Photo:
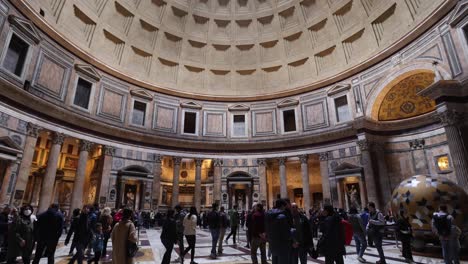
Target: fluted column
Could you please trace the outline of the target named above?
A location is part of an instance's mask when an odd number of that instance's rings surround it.
[[[221,159],[214,159],[213,163],[214,167],[214,179],[213,198],[214,202],[220,205],[221,197],[221,180],[222,170],[223,160]]]
[[[41,213],[47,210],[50,205],[52,201],[54,188],[55,179],[58,165],[58,161],[60,157],[61,149],[65,137],[62,133],[54,132],[52,134],[52,143],[48,159],[47,166],[42,183],[42,186],[39,199],[38,209],[38,213]]]
[[[194,202],[195,206],[197,210],[197,212],[200,212],[201,208],[201,176],[203,159],[195,159],[195,183]]]
[[[160,202],[159,198],[160,196],[161,184],[162,164],[162,158],[159,154],[155,154],[154,159],[153,179],[153,183],[152,188],[153,188],[152,195],[153,198],[152,205],[153,210],[157,210],[159,208]]]
[[[266,160],[264,159],[257,159],[258,170],[259,182],[260,197],[260,201],[265,207],[267,204],[267,188],[266,169]]]
[[[306,213],[307,213],[311,206],[310,187],[309,181],[308,160],[308,155],[306,154],[300,156],[301,168],[302,181],[303,189],[304,208]]]
[[[458,185],[467,191],[468,187],[468,156],[462,139],[460,133],[458,125],[460,124],[463,118],[462,114],[452,110],[446,110],[446,111],[436,114],[443,126],[444,126],[450,151],[450,155],[457,179]]]
[[[279,164],[279,168],[280,184],[280,192],[281,198],[288,198],[287,188],[286,169],[286,162],[287,158],[285,157],[280,157],[278,160]]]
[[[27,136],[26,136],[22,159],[20,164],[14,193],[17,191],[23,191],[23,197],[18,201],[18,205],[23,203],[24,193],[25,192],[31,170],[31,167],[33,159],[38,136],[41,128],[38,126],[28,122],[27,127]]]
[[[322,183],[322,187],[323,203],[326,204],[331,204],[331,199],[330,182],[328,172],[328,154],[327,152],[319,153],[320,169]]]
[[[92,142],[85,140],[80,140],[79,149],[79,153],[78,166],[76,172],[72,193],[70,210],[72,211],[76,208],[82,208],[83,198],[84,185],[86,173],[86,167],[89,155],[89,151],[90,151],[92,146]]]
[[[102,166],[101,177],[100,176],[97,190],[100,192],[96,194],[96,197],[99,197],[99,202],[101,206],[105,206],[107,202],[107,198],[109,190],[109,184],[110,176],[112,168],[113,157],[115,154],[115,148],[111,146],[102,146],[102,155],[99,162],[102,162]],[[116,191],[116,206],[120,204],[119,198],[120,200],[121,198],[119,191],[120,186],[117,186]]]
[[[173,157],[173,180],[171,204],[172,208],[174,208],[179,202],[179,183],[180,169],[181,157]]]
[[[369,202],[373,202],[377,205],[381,205],[379,197],[377,193],[377,186],[374,171],[372,166],[372,162],[370,152],[370,142],[366,139],[357,140],[357,144],[360,149],[362,162],[364,173],[365,185],[366,187],[367,199]]]

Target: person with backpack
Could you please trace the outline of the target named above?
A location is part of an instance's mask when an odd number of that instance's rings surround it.
[[[275,202],[275,207],[269,211],[266,215],[266,222],[265,226],[266,230],[267,238],[271,251],[273,264],[290,264],[290,250],[292,245],[291,228],[290,222],[288,218],[286,210],[287,206],[287,202],[283,199],[277,199]]]
[[[219,214],[220,222],[220,231],[218,245],[218,255],[221,255],[223,252],[223,247],[222,245],[226,230],[229,225],[229,221],[225,212],[225,208],[222,206],[221,205]]]
[[[252,215],[251,226],[251,239],[250,243],[251,247],[251,258],[253,264],[258,264],[257,254],[257,250],[260,249],[261,259],[261,264],[267,264],[266,247],[265,221],[265,215],[262,204],[258,203],[254,209],[255,210]]]
[[[184,234],[186,239],[188,243],[188,246],[182,254],[181,253],[182,259],[181,263],[182,262],[185,255],[191,250],[191,260],[190,264],[197,264],[194,260],[195,252],[196,236],[197,216],[197,212],[196,207],[192,206],[190,210],[189,214],[186,215],[183,221],[184,230]]]
[[[93,262],[96,264],[98,264],[104,249],[104,239],[105,239],[103,231],[103,227],[102,223],[98,222],[96,225],[95,230],[92,235],[91,243],[89,244],[92,246],[95,256],[89,259],[88,260],[88,264],[92,263]]]
[[[400,211],[399,217],[396,223],[397,231],[397,238],[401,241],[402,245],[402,255],[405,259],[407,263],[414,263],[413,260],[411,248],[411,242],[412,238],[413,238],[411,225],[409,221],[409,217],[406,216],[404,210]]]
[[[320,254],[325,256],[325,264],[331,264],[335,263],[338,264],[344,264],[343,256],[346,255],[345,242],[345,233],[343,225],[341,223],[341,219],[339,215],[335,211],[332,205],[325,205],[322,212],[324,219],[320,227],[322,234],[317,245],[317,248]]]
[[[369,209],[366,207],[365,207],[362,212],[360,216],[364,226],[366,227],[368,226],[369,216]],[[371,234],[368,231],[367,233],[367,238],[368,246],[370,247],[374,247],[374,246]]]
[[[366,233],[366,229],[361,217],[360,216],[356,207],[351,207],[349,213],[349,221],[352,226],[353,234],[354,242],[355,240],[356,249],[358,256],[358,261],[362,263],[366,263],[366,261],[363,257],[366,247],[367,249]]]
[[[207,215],[207,223],[211,234],[212,240],[212,245],[210,257],[212,259],[216,259],[217,255],[216,248],[220,233],[220,217],[218,211],[218,206],[217,202],[212,204],[212,209]]]
[[[369,220],[367,228],[368,232],[371,233],[372,238],[375,246],[378,252],[380,260],[375,263],[379,264],[385,264],[386,262],[385,257],[382,246],[382,243],[384,232],[386,222],[384,216],[381,212],[377,210],[374,202],[369,202],[368,206],[369,210]]]
[[[291,264],[297,264],[299,259],[301,264],[307,264],[307,254],[313,246],[311,227],[309,221],[305,215],[299,211],[298,205],[295,203],[291,203],[291,209],[293,224],[293,239],[291,259]]]
[[[40,260],[44,255],[44,251],[48,259],[48,264],[53,264],[55,252],[59,239],[62,234],[64,221],[63,216],[59,210],[59,205],[55,203],[50,206],[46,212],[42,213],[37,217],[37,221],[34,227],[36,238],[36,249],[33,264],[38,264]]]
[[[228,236],[226,238],[225,242],[228,243],[228,241],[232,234],[233,238],[233,244],[236,245],[236,239],[237,231],[239,224],[239,214],[237,208],[238,208],[236,204],[232,207],[234,208],[229,211],[230,223],[230,232]]]
[[[448,214],[447,205],[444,204],[439,206],[439,212],[435,212],[433,215],[432,224],[432,229],[433,233],[437,235],[439,238],[442,250],[443,257],[446,264],[452,264],[452,259],[451,252],[454,252],[450,247],[450,238],[452,227],[453,219],[452,215]]]
[[[176,205],[175,208],[176,213],[174,217],[175,221],[176,221],[177,241],[179,248],[179,250],[180,254],[184,253],[184,229],[183,222],[185,217],[185,213],[180,205]],[[181,255],[177,258],[174,262],[183,262],[183,255]]]
[[[90,206],[86,205],[82,209],[75,229],[74,230],[74,234],[73,241],[76,247],[76,252],[74,256],[70,259],[69,264],[71,264],[76,261],[80,264],[83,262],[84,256],[84,252],[86,248],[90,243],[89,243],[92,237],[92,231],[89,214]]]

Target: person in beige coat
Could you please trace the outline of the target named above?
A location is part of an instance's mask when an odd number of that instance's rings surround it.
[[[119,223],[116,224],[111,234],[112,246],[112,264],[131,264],[135,263],[135,258],[131,258],[127,257],[127,245],[128,241],[136,243],[138,239],[135,227],[131,220],[133,214],[132,210],[128,209],[124,209],[122,219]]]

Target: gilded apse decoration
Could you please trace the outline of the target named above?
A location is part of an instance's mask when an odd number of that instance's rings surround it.
[[[423,73],[418,73],[410,76],[402,80],[392,87],[385,96],[379,108],[378,119],[381,121],[389,121],[403,119],[413,117],[430,112],[435,110],[435,101],[429,98],[418,95],[418,93],[430,85],[434,82],[434,74],[425,72]]]
[[[468,195],[460,186],[444,177],[423,175],[416,175],[403,181],[397,186],[392,195],[391,205],[392,211],[396,214],[403,209],[409,217],[412,227],[415,232],[415,236],[419,236],[425,233],[431,235],[431,223],[433,213],[436,212],[441,204],[446,204],[448,208],[448,212],[453,216],[458,227],[464,230],[468,225]]]

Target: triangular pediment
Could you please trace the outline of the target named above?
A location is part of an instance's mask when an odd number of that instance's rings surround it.
[[[16,143],[11,137],[7,136],[0,138],[0,153],[2,153],[7,155],[11,158],[9,159],[16,159],[16,157],[20,156],[22,152],[21,146]]]
[[[237,104],[235,105],[229,106],[228,109],[230,111],[249,111],[250,109],[250,107],[246,105],[242,104]]]
[[[38,32],[33,24],[29,21],[13,15],[9,15],[8,20],[10,24],[14,26],[20,31],[24,34],[30,39],[37,44],[38,43],[40,42],[41,38]]]
[[[199,104],[192,101],[187,101],[189,102],[183,102],[179,105],[183,108],[200,109],[202,108],[202,105]]]
[[[343,162],[334,169],[335,174],[337,172],[357,171],[362,169],[362,167],[347,162]]]
[[[294,99],[286,99],[284,100],[279,103],[278,103],[277,107],[280,108],[291,106],[297,105],[299,102],[298,100]]]
[[[351,86],[350,84],[343,83],[339,83],[341,84],[337,84],[328,90],[327,95],[330,96],[334,95],[341,92],[348,90],[352,87]]]
[[[148,100],[152,100],[153,98],[153,96],[151,94],[144,90],[132,90],[130,91],[131,95],[142,98]]]
[[[95,80],[95,81],[99,81],[101,78],[102,77],[93,66],[85,64],[75,64],[75,70],[80,73],[84,74],[86,76]]]
[[[457,5],[454,12],[453,13],[450,18],[449,21],[450,26],[454,27],[463,19],[468,16],[468,0],[463,0],[465,1],[460,1]]]

